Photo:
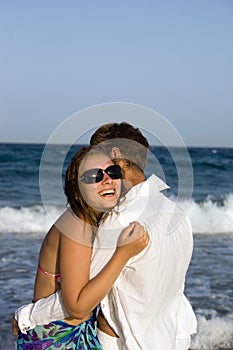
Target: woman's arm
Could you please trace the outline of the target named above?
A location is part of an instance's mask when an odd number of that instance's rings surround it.
[[[61,238],[60,255],[61,288],[63,303],[68,313],[73,317],[78,319],[82,319],[88,316],[91,312],[108,293],[123,268],[129,259],[143,250],[147,245],[150,237],[145,232],[143,226],[137,223],[131,223],[122,233],[119,239],[118,246],[109,262],[103,268],[98,275],[91,280],[89,279],[91,255],[92,251],[91,247],[82,245],[70,239],[63,234]]]
[[[69,298],[69,290],[73,295],[72,300],[69,306],[71,316],[76,317],[77,307],[80,307],[79,313],[86,313],[86,315],[98,304],[102,297],[98,296],[95,301],[88,300],[90,292],[92,298],[95,291],[93,291],[92,287],[99,283],[97,277],[90,281],[86,295],[83,293],[85,290],[85,286],[79,286],[79,291],[71,290],[71,284],[77,280],[76,276],[69,274],[71,280],[70,289],[67,275],[67,286],[64,282],[64,289],[65,296],[61,296],[61,290],[45,298],[39,300],[34,303],[28,304],[21,307],[15,312],[15,315],[13,325],[13,334],[18,335],[18,326],[24,334],[27,330],[32,329],[37,325],[47,324],[56,320],[62,319],[69,316],[63,302],[63,297],[67,305],[70,302],[65,299]],[[123,255],[122,264],[127,258],[124,252],[124,246],[120,244],[126,243],[133,239],[139,231],[135,230],[134,235],[128,235],[132,228],[132,227],[124,231],[119,240],[119,247],[115,253],[119,259],[121,255]],[[103,278],[106,268],[109,275],[108,263],[107,265],[99,274],[100,278],[102,278],[105,291],[102,290],[103,296],[107,294],[117,277],[118,276],[110,274],[111,283],[105,285],[107,276]],[[77,256],[78,252],[72,256],[71,266],[75,265],[80,270],[84,265],[84,261],[81,261],[79,265],[77,262]],[[136,254],[140,252],[147,244],[146,239],[146,235],[144,235],[142,245]],[[79,303],[82,298],[82,294],[84,294],[84,303],[80,306]],[[91,248],[86,247],[89,255],[91,251]],[[141,243],[140,241],[135,241],[136,244]],[[86,303],[88,307],[84,311]],[[88,274],[87,284],[89,279],[89,271]],[[115,274],[120,273],[115,270]],[[77,297],[80,293],[81,298]],[[90,268],[90,259],[88,262]],[[133,244],[130,248],[134,248]],[[68,255],[71,257],[70,251]],[[75,248],[72,245],[72,250]],[[64,274],[63,279],[64,281],[65,276]],[[84,242],[85,238],[81,241]],[[112,260],[116,259],[115,256]],[[62,230],[64,233],[65,229]],[[75,235],[72,236],[74,239]]]

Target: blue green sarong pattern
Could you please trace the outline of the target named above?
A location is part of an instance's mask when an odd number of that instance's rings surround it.
[[[53,350],[57,349],[76,350],[103,350],[98,339],[95,328],[95,318],[93,313],[92,315],[88,320],[83,322],[77,326],[73,326],[69,325],[63,321],[56,321],[44,326],[37,326],[25,334],[20,333],[18,338],[17,347],[18,350]]]

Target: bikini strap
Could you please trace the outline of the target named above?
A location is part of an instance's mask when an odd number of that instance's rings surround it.
[[[54,274],[50,273],[45,270],[38,264],[38,270],[47,275],[51,277],[55,278],[56,281],[59,282],[60,276],[60,274]]]

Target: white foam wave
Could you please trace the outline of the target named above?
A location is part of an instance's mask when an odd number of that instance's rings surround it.
[[[188,210],[188,215],[190,219],[194,233],[205,233],[209,234],[224,233],[233,233],[233,194],[229,194],[221,205],[208,198],[203,203],[197,203],[193,201],[191,203]],[[52,224],[52,223],[43,206],[35,205],[36,206],[23,207],[19,208],[5,207],[0,208],[0,233],[46,233]],[[59,207],[53,206],[49,208],[50,216],[54,219],[58,218],[62,211]]]
[[[20,208],[4,207],[0,209],[0,232],[5,233],[41,233],[43,234],[48,231],[52,224],[52,223],[43,206],[35,205],[36,206],[22,207]],[[54,206],[51,210],[54,212],[54,216],[58,217],[62,211],[59,208]]]
[[[191,203],[189,208],[188,215],[190,219],[194,233],[208,233],[212,234],[219,233],[233,233],[233,194],[228,194],[225,199],[221,205],[217,202],[213,202],[209,197],[203,202],[199,204],[193,201]]]
[[[196,349],[200,350],[205,349],[228,349],[232,348],[233,344],[233,316],[225,317],[216,317],[208,319],[203,316],[198,316],[198,328],[197,333],[192,339],[190,349]]]

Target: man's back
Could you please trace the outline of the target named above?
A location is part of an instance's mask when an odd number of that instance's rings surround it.
[[[176,344],[179,337],[186,337],[189,344],[189,334],[195,331],[196,320],[192,310],[183,293],[185,276],[192,254],[193,244],[191,226],[181,210],[161,193],[167,187],[158,177],[152,176],[149,180],[132,188],[128,193],[119,208],[119,212],[113,213],[101,226],[93,255],[91,270],[92,277],[98,272],[98,266],[103,266],[103,261],[109,259],[116,245],[118,232],[130,222],[136,220],[143,224],[147,229],[151,237],[150,244],[143,252],[131,259],[121,273],[108,296],[101,302],[102,310],[106,319],[123,341],[123,349],[164,350],[174,349],[182,350],[188,347],[177,348]],[[181,318],[185,317],[187,321],[186,325],[181,325]]]

